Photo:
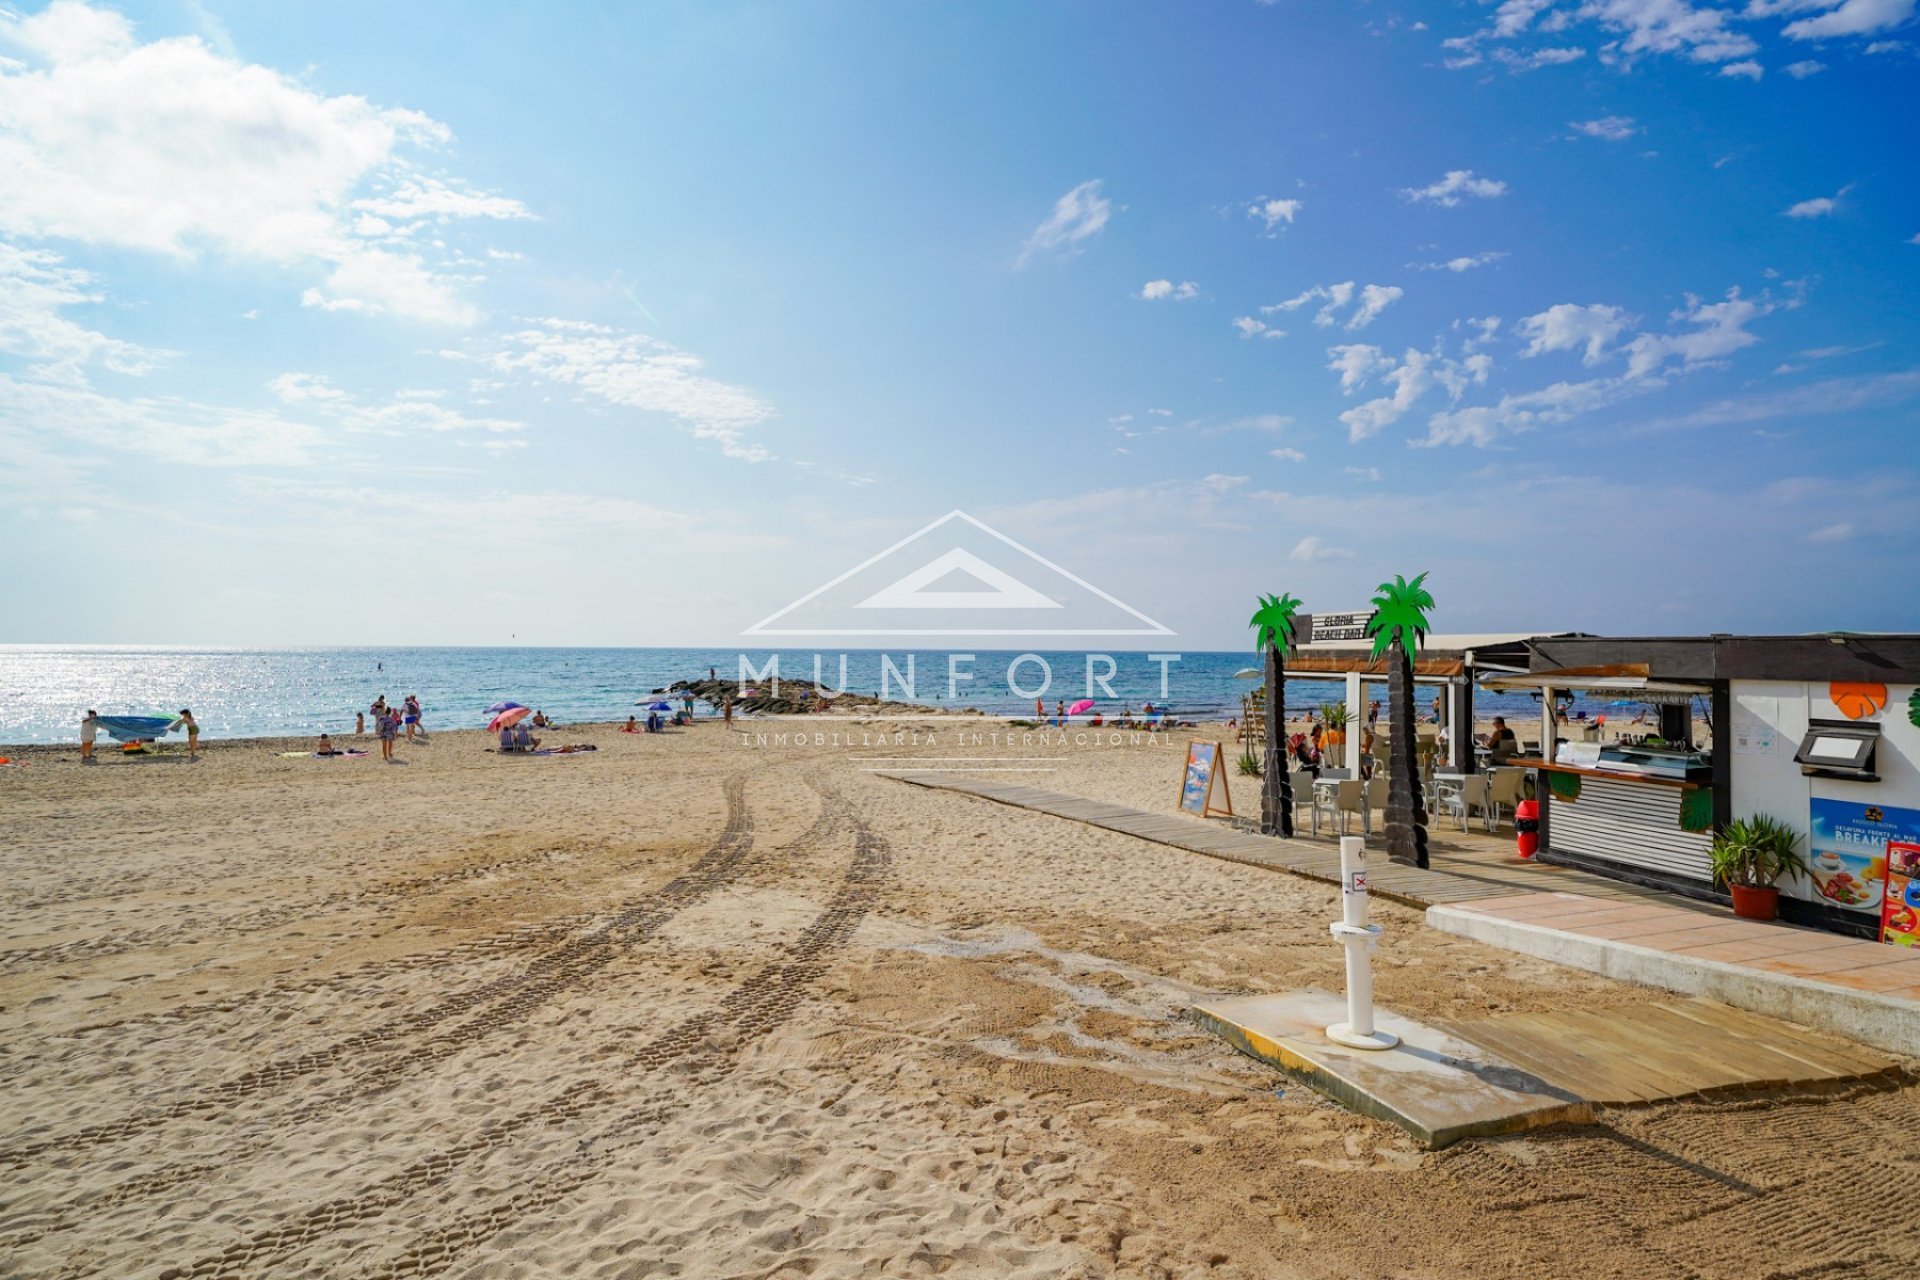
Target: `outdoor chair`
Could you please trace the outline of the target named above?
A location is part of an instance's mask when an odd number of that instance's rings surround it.
[[[1360,814],[1363,824],[1363,831],[1370,831],[1365,802],[1364,784],[1357,780],[1337,780],[1329,786],[1315,788],[1313,810],[1313,834],[1318,836],[1320,815],[1324,812],[1333,820],[1337,820],[1338,834],[1347,834],[1349,815]]]
[[[1384,822],[1384,812],[1389,803],[1390,784],[1387,778],[1379,772],[1365,783],[1364,799],[1365,817],[1363,824],[1363,832],[1371,836],[1371,813],[1377,810],[1382,813]]]
[[[1505,768],[1494,771],[1490,776],[1489,808],[1494,822],[1500,821],[1503,809],[1508,820],[1512,818],[1517,806],[1525,797],[1525,785],[1528,771],[1522,768]]]
[[[1434,811],[1453,814],[1462,832],[1469,830],[1471,814],[1475,808],[1479,809],[1486,823],[1488,833],[1492,832],[1490,783],[1486,774],[1443,776],[1437,780],[1434,795]]]
[[[1296,819],[1301,805],[1311,805],[1313,800],[1313,774],[1306,770],[1295,770],[1288,773],[1293,800],[1293,805]]]

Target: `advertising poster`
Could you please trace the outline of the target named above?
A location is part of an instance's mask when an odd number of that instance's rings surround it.
[[[1208,816],[1217,809],[1231,816],[1230,800],[1223,808],[1214,804],[1212,794],[1217,777],[1224,799],[1226,786],[1226,779],[1218,774],[1218,767],[1221,757],[1221,748],[1219,743],[1190,742],[1179,804],[1181,808],[1203,816]]]
[[[1815,798],[1810,803],[1810,862],[1816,899],[1848,910],[1880,916],[1887,885],[1889,843],[1920,843],[1920,810]]]
[[[1888,865],[1882,912],[1880,942],[1906,946],[1920,946],[1920,843],[1894,840],[1888,842]]]

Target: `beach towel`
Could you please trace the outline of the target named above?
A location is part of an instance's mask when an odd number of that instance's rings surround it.
[[[98,725],[117,741],[128,741],[157,738],[170,732],[183,722],[176,716],[99,716]]]

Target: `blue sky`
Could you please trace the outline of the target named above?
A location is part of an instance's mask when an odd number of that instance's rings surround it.
[[[1629,0],[1247,5],[237,5],[168,2],[112,8],[64,2],[0,17],[0,517],[11,642],[715,644],[950,510],[960,507],[1171,626],[1191,648],[1240,647],[1255,593],[1288,590],[1319,610],[1360,606],[1383,576],[1429,571],[1442,631],[1575,628],[1616,633],[1920,628],[1920,181],[1913,162],[1920,56],[1914,0]]]

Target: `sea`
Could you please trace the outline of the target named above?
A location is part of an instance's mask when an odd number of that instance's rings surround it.
[[[740,678],[745,660],[750,684],[765,686],[774,657],[782,680],[812,684],[816,669],[827,688],[877,694],[885,677],[888,697],[935,707],[975,708],[996,715],[1031,715],[1037,695],[1049,708],[1090,696],[1107,715],[1151,701],[1185,719],[1219,719],[1238,714],[1242,696],[1258,682],[1238,674],[1259,666],[1254,652],[1181,652],[1177,661],[1154,661],[1146,652],[1114,652],[1106,689],[1089,684],[1086,652],[1041,652],[1008,669],[1023,652],[976,650],[949,684],[950,652],[919,650],[786,651],[690,648],[353,647],[257,648],[91,645],[0,645],[0,745],[78,741],[78,722],[89,709],[105,714],[170,714],[192,708],[205,737],[290,737],[352,730],[356,714],[382,695],[394,703],[413,693],[423,701],[427,728],[482,728],[488,707],[506,699],[536,708],[563,724],[624,720],[674,681],[701,678],[714,669],[724,678]],[[1337,681],[1289,679],[1286,702],[1296,709],[1344,699],[1344,686]],[[1527,695],[1481,691],[1475,696],[1478,715],[1536,716],[1538,704]],[[1367,696],[1385,699],[1383,681]],[[1095,660],[1095,674],[1106,676],[1106,662]]]

